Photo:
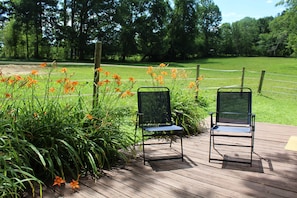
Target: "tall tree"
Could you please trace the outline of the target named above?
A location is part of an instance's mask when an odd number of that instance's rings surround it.
[[[235,53],[234,49],[234,45],[232,27],[230,23],[225,23],[221,25],[219,31],[220,29],[220,33],[219,35],[220,39],[219,43],[218,52],[221,54],[234,55]]]
[[[212,1],[214,0],[200,0],[200,2],[198,6],[199,24],[199,28],[202,33],[203,33],[204,37],[204,44],[203,48],[204,50],[204,54],[206,57],[211,50],[216,50],[213,48],[216,48],[217,44],[216,42],[219,35],[219,26],[222,20],[221,11],[220,13],[219,7]]]
[[[237,46],[237,49],[240,55],[251,56],[251,55],[255,55],[255,46],[259,39],[259,30],[256,19],[248,17],[245,17],[245,18],[232,24],[233,28],[233,38]]]
[[[150,1],[145,1],[144,8],[142,12],[140,17],[136,21],[136,31],[139,36],[137,38],[138,45],[143,55],[142,61],[143,60],[148,57],[150,60],[159,61],[164,58],[165,55],[168,50],[169,46],[169,42],[167,36],[167,27],[169,19],[169,14],[171,10],[168,0],[152,0]]]
[[[11,0],[14,11],[14,16],[17,22],[21,26],[22,24],[25,28],[26,39],[27,45],[27,57],[29,53],[28,51],[29,47],[28,36],[30,31],[33,30],[35,36],[34,43],[34,58],[40,58],[39,49],[42,44],[41,41],[44,35],[44,30],[46,30],[49,25],[51,20],[53,16],[52,14],[54,11],[53,7],[57,6],[57,1],[55,0]]]
[[[276,56],[287,56],[292,54],[289,54],[293,52],[291,50],[292,48],[288,46],[290,31],[289,25],[290,27],[290,20],[288,15],[284,14],[284,15],[277,17],[272,21],[270,22],[269,27],[271,31],[268,35],[266,34],[263,35],[270,38],[268,43],[267,41],[266,43],[270,44],[267,49],[269,55]]]
[[[196,50],[195,39],[198,33],[197,26],[198,21],[196,8],[198,3],[194,0],[174,0],[174,5],[173,12],[171,18],[172,18],[169,25],[169,35],[170,41],[169,58],[173,60],[177,58],[181,59],[185,59],[189,56],[195,54]]]
[[[277,17],[277,21],[278,20],[285,25],[288,35],[288,45],[287,47],[292,49],[293,50],[293,54],[291,55],[297,56],[297,23],[296,25],[297,17],[297,0],[283,0],[278,3],[286,5],[287,9],[281,16]]]
[[[136,28],[135,24],[141,14],[141,10],[143,6],[143,0],[121,0],[118,7],[117,7],[115,20],[119,25],[119,47],[121,56],[121,60],[124,61],[126,60],[126,57],[137,52],[136,33]]]

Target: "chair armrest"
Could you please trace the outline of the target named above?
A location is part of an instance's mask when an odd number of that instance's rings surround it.
[[[252,114],[251,117],[251,122],[252,130],[255,131],[255,114]]]
[[[210,125],[211,123],[211,129],[214,125],[213,118],[215,113],[216,115],[216,112],[210,112],[209,114],[211,118]]]
[[[139,123],[140,117],[141,117],[145,114],[137,112],[136,111],[136,116],[135,129],[136,129],[138,125],[139,127]]]

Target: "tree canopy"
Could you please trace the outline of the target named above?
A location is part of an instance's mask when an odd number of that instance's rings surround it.
[[[137,56],[144,60],[156,61],[177,60],[184,60],[190,58],[213,56],[297,56],[297,26],[295,22],[297,18],[297,0],[283,0],[278,3],[286,5],[287,9],[276,17],[269,16],[258,19],[247,17],[233,23],[221,24],[222,18],[220,8],[211,0],[93,0],[0,0],[0,57],[10,58],[79,60],[89,59],[93,57],[94,44],[98,41],[103,41],[103,59],[117,59],[124,61],[129,57]]]

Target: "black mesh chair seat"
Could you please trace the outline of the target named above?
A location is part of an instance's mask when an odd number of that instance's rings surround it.
[[[252,156],[254,148],[255,117],[252,113],[252,92],[250,88],[240,87],[234,87],[232,88],[219,88],[217,91],[217,98],[216,111],[210,114],[211,118],[210,137],[209,158],[209,162],[213,160],[220,161],[229,161],[243,163],[247,163],[252,165]],[[230,158],[221,152],[218,146],[229,146],[244,147],[249,148],[248,152],[249,158],[248,160],[238,158],[238,160],[231,157],[234,160],[229,160]],[[235,157],[240,156],[237,149],[233,149],[233,153],[235,153]],[[216,152],[220,158],[212,156],[212,151],[216,151]],[[243,141],[235,138],[248,139],[248,141]]]
[[[152,143],[147,143],[145,138],[154,137],[169,137],[178,136],[180,139],[181,147],[181,151],[179,156],[168,157],[159,159],[180,158],[183,160],[183,146],[182,144],[183,128],[179,126],[173,124],[171,112],[170,99],[170,90],[166,87],[140,87],[137,91],[138,105],[137,120],[135,130],[135,137],[136,135],[137,127],[141,128],[142,134],[142,144],[144,163],[150,159],[146,159],[145,150],[145,146],[152,145]]]

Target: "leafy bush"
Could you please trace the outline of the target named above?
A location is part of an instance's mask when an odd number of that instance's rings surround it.
[[[98,103],[95,108],[90,108],[91,104],[80,95],[79,82],[71,80],[71,76],[65,67],[59,71],[64,75],[55,82],[52,77],[52,72],[58,72],[58,68],[54,66],[47,69],[47,78],[40,77],[37,70],[33,70],[29,76],[1,76],[2,90],[5,96],[1,101],[1,113],[0,117],[2,130],[0,136],[1,145],[0,158],[1,167],[4,167],[0,174],[2,193],[2,197],[17,197],[22,191],[30,186],[33,194],[38,183],[42,192],[42,181],[51,181],[59,175],[64,179],[79,178],[79,174],[90,173],[100,176],[100,169],[109,167],[120,160],[125,160],[125,156],[119,151],[131,143],[119,127],[120,116],[117,115],[123,110],[117,106],[121,99],[132,95],[130,90],[133,86],[134,80],[130,78],[131,85],[124,87],[119,75],[110,76],[110,81],[107,77],[96,85],[98,91],[101,91]],[[77,97],[70,97],[73,93]]]

